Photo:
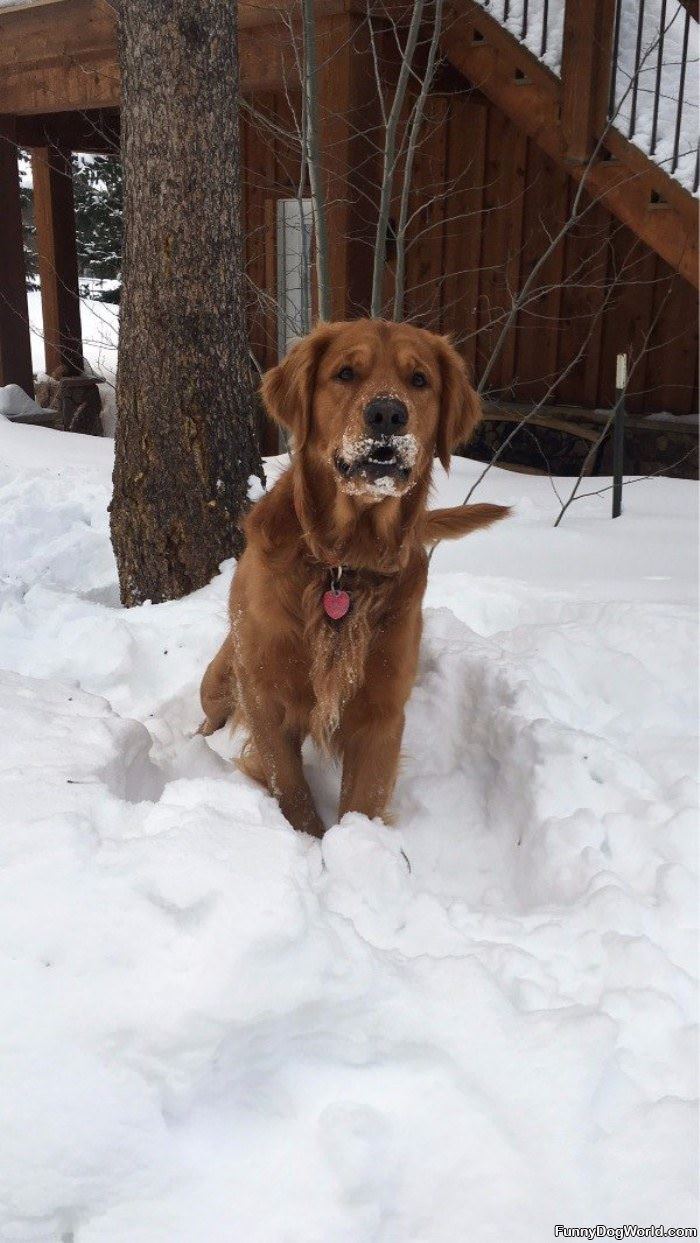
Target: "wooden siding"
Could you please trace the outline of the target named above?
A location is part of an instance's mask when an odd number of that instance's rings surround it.
[[[479,380],[487,364],[509,310],[511,291],[520,290],[536,262],[569,215],[577,186],[558,164],[477,91],[439,93],[430,98],[424,138],[416,158],[412,210],[416,211],[407,258],[406,317],[426,326],[452,333]],[[629,409],[637,413],[665,410],[681,415],[697,411],[697,303],[694,289],[606,209],[584,197],[585,215],[561,242],[535,281],[533,297],[519,313],[487,382],[489,394],[506,399],[606,407],[612,403],[616,354],[626,348],[634,356],[649,333],[648,348],[631,381]],[[243,124],[246,177],[246,224],[252,346],[262,367],[270,365],[277,354],[274,310],[264,304],[265,290],[274,296],[274,207],[276,199],[297,194],[298,161],[285,133],[293,124],[285,96],[269,94],[255,97],[255,107],[270,119],[266,128],[246,113]],[[385,289],[389,300],[394,282],[389,270]]]

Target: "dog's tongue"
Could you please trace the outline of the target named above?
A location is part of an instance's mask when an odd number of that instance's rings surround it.
[[[348,613],[350,606],[350,595],[344,590],[333,591],[328,589],[324,594],[323,599],[323,606],[327,616],[333,620],[340,620]]]

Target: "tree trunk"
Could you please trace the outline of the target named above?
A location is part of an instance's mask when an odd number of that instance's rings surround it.
[[[124,175],[124,262],[117,392],[116,450],[111,525],[123,601],[126,605],[177,598],[207,583],[225,558],[240,553],[244,541],[238,522],[245,508],[250,474],[261,475],[244,317],[241,187],[237,94],[236,0],[121,0],[119,37],[122,84],[122,152]]]

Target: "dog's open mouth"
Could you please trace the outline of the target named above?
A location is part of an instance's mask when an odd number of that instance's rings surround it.
[[[407,478],[411,471],[411,466],[401,461],[395,449],[388,445],[378,444],[370,449],[367,453],[348,461],[341,455],[336,456],[336,465],[341,475],[345,478],[351,478],[360,475],[365,475],[371,478],[386,476],[394,478]]]
[[[393,436],[387,439],[377,440],[366,438],[351,442],[345,438],[334,460],[339,474],[346,480],[365,481],[370,484],[385,480],[390,484],[404,483],[410,478],[417,455],[417,443],[414,436],[408,434]]]

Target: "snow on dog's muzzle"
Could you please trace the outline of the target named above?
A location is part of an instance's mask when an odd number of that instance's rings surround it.
[[[415,436],[410,433],[387,434],[378,436],[370,435],[353,438],[346,433],[335,459],[336,468],[346,484],[354,485],[349,489],[354,492],[374,491],[387,495],[401,491],[409,481],[418,456],[419,445]]]

